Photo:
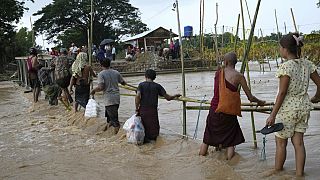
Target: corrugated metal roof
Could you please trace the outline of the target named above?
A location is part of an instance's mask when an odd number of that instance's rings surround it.
[[[131,37],[126,38],[120,41],[124,42],[133,41],[137,39],[143,38],[149,34],[161,28],[165,30],[170,31],[162,27],[159,27],[153,30],[149,30],[144,32]],[[174,36],[178,36],[176,34],[172,32],[174,38]]]

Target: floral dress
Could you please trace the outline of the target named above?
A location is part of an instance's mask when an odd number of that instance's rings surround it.
[[[282,76],[289,76],[290,78],[289,86],[284,100],[282,104],[276,117],[276,122],[278,123],[280,122],[284,124],[284,129],[274,134],[278,137],[285,139],[292,137],[294,134],[294,132],[298,132],[305,133],[308,126],[308,120],[310,115],[310,111],[313,107],[307,92],[309,86],[310,74],[316,71],[317,67],[313,63],[308,60],[302,59],[292,59],[283,63],[279,68],[275,76],[279,78]]]

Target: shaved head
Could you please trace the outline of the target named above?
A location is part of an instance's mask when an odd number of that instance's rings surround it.
[[[226,53],[224,56],[224,61],[226,66],[229,65],[235,66],[237,62],[237,56],[235,52],[228,52],[230,53]]]

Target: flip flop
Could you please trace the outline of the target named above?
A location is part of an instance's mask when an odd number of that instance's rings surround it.
[[[265,135],[275,132],[282,130],[284,128],[283,123],[275,123],[277,124],[273,124],[272,126],[265,126],[262,130],[261,128],[260,133],[264,134]]]

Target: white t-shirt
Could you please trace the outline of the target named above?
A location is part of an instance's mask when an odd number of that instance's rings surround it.
[[[112,49],[112,54],[116,54],[116,50],[114,46]]]

